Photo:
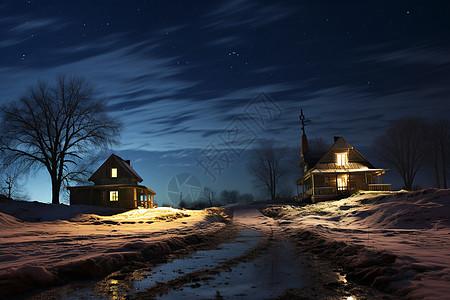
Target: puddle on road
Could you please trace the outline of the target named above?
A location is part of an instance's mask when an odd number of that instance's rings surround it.
[[[284,291],[289,288],[300,288],[304,286],[306,275],[306,261],[300,259],[296,256],[294,246],[288,242],[283,242],[278,245],[268,249],[268,251],[254,260],[249,262],[242,262],[230,269],[232,270],[222,272],[211,280],[188,284],[179,290],[173,290],[168,293],[157,298],[160,299],[213,299],[221,295],[225,299],[264,299],[277,297]]]
[[[146,274],[147,278],[138,281],[134,281],[132,290],[129,294],[132,295],[140,291],[144,291],[152,286],[157,282],[167,282],[183,275],[204,269],[212,269],[216,267],[221,263],[240,256],[257,245],[261,240],[261,234],[256,231],[246,229],[240,232],[239,237],[228,243],[221,244],[218,249],[198,251],[186,258],[176,259],[168,263],[156,267],[150,272]]]
[[[150,271],[143,274],[144,279],[132,281],[131,285],[125,284],[120,280],[114,279],[107,279],[108,283],[108,290],[102,290],[99,294],[94,286],[98,288],[102,281],[95,284],[88,284],[81,282],[75,283],[70,287],[58,288],[46,293],[51,295],[53,299],[77,300],[76,299],[96,300],[123,299],[129,296],[133,296],[138,292],[144,291],[151,287],[158,282],[167,282],[183,275],[204,269],[211,269],[226,261],[240,256],[256,246],[262,239],[261,234],[254,230],[244,229],[239,234],[237,238],[227,243],[220,244],[218,248],[210,250],[200,250],[184,258],[176,259],[164,264],[157,266]],[[108,293],[109,296],[103,295]]]
[[[279,295],[288,288],[301,288],[305,283],[307,269],[305,261],[297,257],[292,243],[286,242],[279,242],[263,251],[252,261],[241,262],[215,275],[208,276],[197,282],[191,282],[178,289],[170,291],[166,294],[160,295],[157,299],[213,299],[219,296],[229,299],[260,299],[273,298]],[[167,282],[190,273],[205,269],[214,269],[220,264],[242,255],[258,245],[262,238],[259,232],[247,229],[240,232],[238,237],[230,242],[222,244],[216,249],[198,251],[184,258],[175,259],[167,263],[156,266],[150,271],[142,271],[140,280],[108,278],[94,284],[79,282],[69,287],[53,290],[51,294],[53,299],[66,299],[70,300],[80,299],[93,300],[122,299],[133,298],[138,292],[144,292],[159,282]]]

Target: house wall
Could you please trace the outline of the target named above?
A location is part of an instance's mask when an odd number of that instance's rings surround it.
[[[355,192],[359,190],[363,190],[367,189],[367,186],[365,180],[365,175],[362,173],[351,173],[349,177],[348,188],[353,192]]]
[[[95,199],[101,199],[101,191],[97,189],[71,189],[70,192],[70,205],[99,205]]]
[[[71,189],[70,194],[70,205],[91,205],[107,207],[134,208],[135,208],[135,192],[136,188],[127,187],[125,188],[108,188],[76,189]],[[110,191],[118,191],[118,201],[110,201]]]
[[[95,185],[120,184],[136,184],[137,186],[137,181],[131,177],[129,173],[124,169],[124,167],[115,160],[111,158],[111,160],[106,161],[98,171],[96,171],[94,181],[93,179]],[[117,178],[111,178],[111,168],[117,168]]]

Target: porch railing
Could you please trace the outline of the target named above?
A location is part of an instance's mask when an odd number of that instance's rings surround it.
[[[336,189],[335,187],[315,187],[314,190],[314,195],[317,196],[331,195],[335,195],[337,194]],[[304,192],[303,196],[302,198],[304,199],[309,197],[313,195],[313,189],[311,188]]]
[[[371,191],[391,191],[391,184],[368,184],[368,190]]]
[[[315,187],[314,194],[317,195],[328,195],[337,194],[336,189],[336,187]]]
[[[304,192],[306,193],[303,194],[303,198],[305,199],[311,196],[312,196],[312,189],[310,189]]]

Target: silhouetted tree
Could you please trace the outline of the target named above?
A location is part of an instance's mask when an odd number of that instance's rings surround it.
[[[188,203],[183,199],[181,199],[178,205],[179,208],[188,208]],[[163,206],[167,206],[165,205],[163,204]],[[169,206],[171,205],[166,205]]]
[[[21,199],[21,200],[28,197],[23,193],[24,189],[19,187],[19,181],[23,174],[23,170],[20,169],[20,166],[14,165],[4,165],[0,167],[0,193],[10,199]]]
[[[235,190],[223,190],[221,193],[220,198],[221,202],[225,204],[230,204],[237,203],[239,198],[239,191]]]
[[[277,189],[281,179],[290,173],[292,168],[289,165],[289,160],[287,157],[287,149],[279,146],[272,140],[264,140],[259,143],[252,151],[247,167],[249,173],[255,178],[257,185],[264,187],[270,195],[272,200],[276,198],[277,193]]]
[[[450,152],[450,119],[439,119],[432,121],[429,127],[428,144],[428,161],[433,168],[435,175],[436,185],[439,189],[442,185],[442,187],[446,189],[447,187],[447,162],[449,158]],[[440,175],[442,173],[442,182],[440,179]],[[442,172],[440,172],[441,168]]]
[[[208,203],[209,206],[213,206],[216,205],[216,192],[212,190],[212,189],[208,187],[204,187],[200,197],[200,202],[204,201]]]
[[[426,124],[422,119],[416,118],[404,118],[394,123],[385,134],[377,138],[374,142],[374,150],[379,159],[393,166],[402,178],[404,182],[405,189],[412,190],[414,179],[423,163],[426,152],[427,135]]]
[[[17,162],[25,163],[27,167],[45,167],[50,176],[52,185],[52,203],[58,205],[61,185],[85,170],[75,170],[81,163],[83,155],[89,155],[99,147],[106,147],[118,142],[118,135],[121,127],[117,120],[111,117],[106,113],[104,101],[97,96],[92,85],[81,77],[68,77],[60,74],[53,85],[41,80],[35,85],[29,88],[26,94],[17,101],[2,106],[0,110],[0,149],[4,154],[4,161],[9,164]]]

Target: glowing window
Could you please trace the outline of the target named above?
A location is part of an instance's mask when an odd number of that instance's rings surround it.
[[[348,154],[346,153],[337,153],[336,156],[336,162],[338,166],[344,166],[348,164]]]
[[[118,201],[118,198],[119,194],[118,196],[118,191],[110,191],[110,201]]]
[[[117,168],[111,168],[111,177],[113,178],[117,178]]]
[[[342,175],[337,178],[337,186],[338,190],[343,191],[341,190],[346,190],[347,188],[348,183],[348,179],[347,175]]]

